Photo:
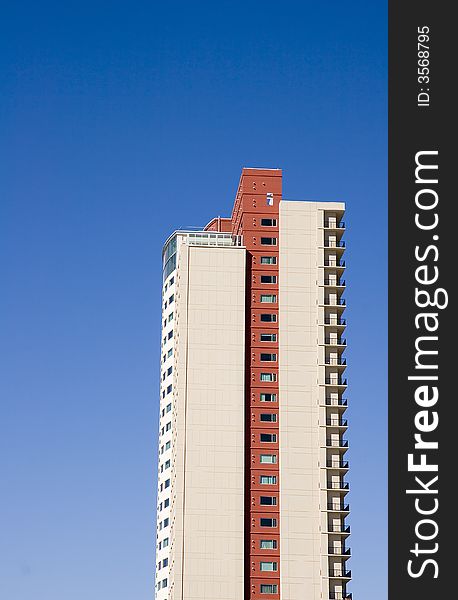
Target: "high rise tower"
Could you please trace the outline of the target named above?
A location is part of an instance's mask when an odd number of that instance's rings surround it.
[[[156,586],[156,600],[346,600],[352,596],[345,590],[350,577],[346,564],[349,557],[346,495],[348,491],[345,431],[347,427],[345,391],[344,288],[344,204],[282,200],[282,171],[275,169],[243,169],[231,218],[215,218],[201,231],[176,231],[164,245],[163,313],[159,450]]]

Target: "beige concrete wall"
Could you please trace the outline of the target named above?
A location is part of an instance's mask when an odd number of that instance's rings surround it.
[[[240,600],[243,596],[244,523],[244,433],[245,250],[241,248],[213,248],[181,246],[178,267],[175,378],[174,449],[174,478],[172,482],[172,539],[169,598],[175,600]]]

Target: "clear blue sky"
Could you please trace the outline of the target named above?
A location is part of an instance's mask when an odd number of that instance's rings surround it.
[[[0,526],[0,597],[5,600],[147,600],[153,595],[155,528],[155,487],[160,327],[161,245],[170,232],[179,226],[203,225],[216,214],[229,215],[242,166],[283,167],[285,198],[347,201],[349,380],[351,463],[352,589],[356,599],[386,599],[386,292],[387,10],[385,1],[218,2],[70,1],[12,2],[2,6],[0,45],[1,143],[0,172],[1,321]]]

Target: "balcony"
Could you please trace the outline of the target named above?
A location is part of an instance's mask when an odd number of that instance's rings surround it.
[[[325,401],[325,405],[328,406],[340,406],[347,407],[348,403],[347,399],[339,398],[326,398]]]
[[[327,438],[326,441],[326,447],[341,448],[348,448],[348,440]]]
[[[330,600],[352,600],[352,594],[350,593],[336,592],[330,592],[329,597]]]
[[[324,245],[324,247],[329,248],[345,248],[345,241],[339,240],[341,241],[335,240],[325,240]]]
[[[346,319],[337,317],[332,318],[330,317],[326,317],[324,321],[324,325],[341,326],[346,326]]]
[[[346,386],[347,384],[347,380],[345,379],[337,378],[333,379],[329,378],[325,378],[325,385],[338,386]]]
[[[326,483],[327,488],[325,489],[336,490],[349,490],[349,482],[339,481],[327,481],[327,485]]]
[[[327,337],[324,341],[325,345],[336,346],[346,346],[347,344],[346,339],[338,338],[331,338]]]
[[[329,575],[329,577],[334,578],[351,579],[351,571],[349,571],[330,570]],[[345,596],[348,597],[348,596],[349,595]]]
[[[325,220],[324,223],[324,228],[333,229],[345,229],[345,222],[343,221],[338,221],[340,222]]]
[[[349,463],[350,462],[341,460],[342,461],[336,462],[338,461],[328,461],[326,462],[326,466],[327,468],[340,469],[348,469],[349,467]]]
[[[327,259],[329,260],[325,260],[324,265],[326,267],[341,268],[345,268],[345,261],[341,260],[331,260]]]
[[[338,298],[333,299],[327,298],[324,299],[324,305],[327,306],[345,306],[347,301],[343,298],[338,297],[340,298]]]
[[[339,524],[340,529],[334,525],[329,525],[328,532],[330,534],[350,534],[350,526],[340,525]]]
[[[338,280],[329,279],[325,278],[323,282],[324,287],[325,286],[338,287],[344,287],[347,285],[346,284],[345,280],[341,280],[337,281]]]
[[[327,504],[327,510],[333,512],[349,512],[349,505],[342,502],[338,504],[330,503]]]
[[[347,363],[345,358],[338,357],[334,358],[331,358],[327,357],[329,358],[325,358],[325,365],[342,366],[346,366]]]
[[[334,555],[345,556],[350,556],[351,554],[351,550],[350,548],[340,547],[336,547],[330,546],[332,547],[328,547],[328,554]]]
[[[348,423],[347,419],[329,418],[326,419],[326,424],[327,426],[336,427],[347,427]]]

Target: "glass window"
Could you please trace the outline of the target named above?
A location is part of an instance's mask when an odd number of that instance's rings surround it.
[[[171,462],[169,458],[165,463],[164,468],[166,469],[170,468],[171,464]]]
[[[173,330],[169,332],[167,337],[169,338],[167,339],[171,339],[173,336]]]
[[[167,488],[170,486],[170,479],[167,479],[165,482],[164,487]]]
[[[168,317],[168,320],[169,322],[173,320],[174,316],[174,315],[173,311]]]
[[[275,362],[277,359],[277,355],[275,354],[265,353],[261,353],[260,356],[260,360],[264,362]]]
[[[170,449],[171,445],[171,443],[169,440],[165,445],[165,450],[166,450]]]
[[[260,561],[260,570],[263,571],[277,571],[277,562]]]
[[[167,537],[166,539],[165,537],[162,544],[163,548],[167,547],[169,544],[169,538]]]
[[[267,193],[266,196],[266,202],[268,206],[273,206],[274,204],[274,198],[273,193]]]
[[[174,277],[171,277],[169,283],[169,285],[172,285],[174,282]]]
[[[277,594],[278,587],[277,584],[261,584],[260,586],[260,590],[261,594]]]
[[[276,342],[277,340],[277,334],[265,333],[261,333],[260,336],[260,341],[263,342]]]
[[[277,441],[277,436],[276,434],[268,433],[261,433],[260,436],[260,440],[261,442],[274,443]]]
[[[261,518],[260,521],[260,526],[263,527],[276,527],[277,525],[277,520],[273,518]]]
[[[261,275],[261,283],[264,284],[273,284],[277,283],[277,277],[272,275]]]
[[[167,498],[164,502],[164,508],[168,507],[170,503],[170,500],[168,499]]]
[[[167,388],[167,394],[171,393],[172,391],[172,385],[169,385]]]
[[[277,238],[271,237],[261,237],[261,241],[260,239],[261,245],[277,245]]]
[[[170,403],[169,403],[166,408],[166,412],[170,412],[172,408],[172,404]]]
[[[268,393],[261,393],[260,396],[260,401],[263,402],[276,402],[277,400],[277,396],[276,394]]]
[[[171,374],[173,370],[173,367],[172,366],[168,368],[167,371],[167,376]]]
[[[277,482],[277,477],[273,475],[261,475],[260,478],[260,484],[267,485],[275,485]]]
[[[275,226],[277,225],[277,221],[276,219],[266,218],[262,218],[261,221],[261,226]]]
[[[275,506],[277,503],[277,498],[273,496],[261,496],[260,499],[260,505],[271,506]]]
[[[261,264],[277,264],[277,257],[273,256],[262,256],[261,259]]]
[[[167,357],[171,357],[173,353],[173,349],[169,349],[168,354],[167,352]]]
[[[174,300],[174,294],[173,294],[169,297],[168,304],[169,302],[169,306]]]
[[[277,315],[275,314],[261,314],[260,316],[260,320],[263,322],[276,322],[277,320]]]
[[[268,413],[261,413],[260,416],[260,421],[263,422],[277,422],[277,416],[276,414]]]
[[[260,376],[260,381],[269,382],[274,382],[278,379],[277,378],[275,373],[261,373]]]
[[[270,540],[264,539],[266,540],[260,540],[260,549],[276,549],[277,547],[277,542],[278,541],[269,539]]]
[[[168,581],[166,577],[162,582],[162,588],[163,588],[167,587],[168,583]]]
[[[272,294],[261,294],[260,297],[260,302],[263,303],[276,303],[277,301],[277,296]]]
[[[263,464],[275,464],[277,461],[277,456],[273,454],[261,454],[260,457],[260,463]]]
[[[162,562],[162,566],[165,567],[168,565],[168,558],[164,558]]]
[[[169,518],[165,518],[163,522],[163,526],[164,528],[168,526],[169,524]]]
[[[168,422],[166,425],[165,430],[168,431],[171,429],[171,422]]]

